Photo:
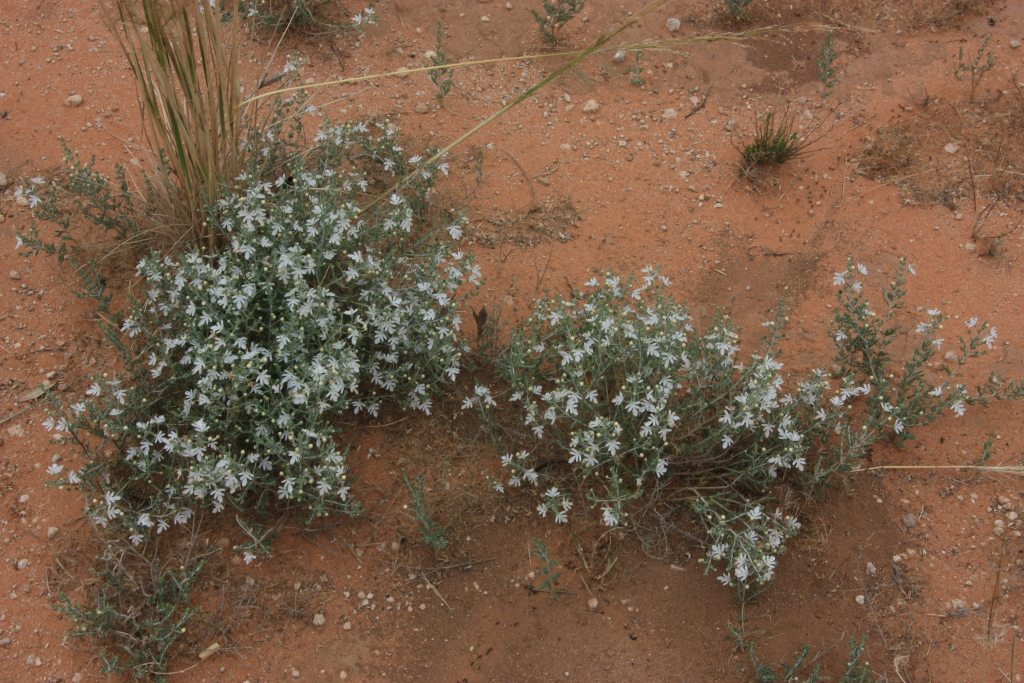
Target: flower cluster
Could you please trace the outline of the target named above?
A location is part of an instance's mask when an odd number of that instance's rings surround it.
[[[100,524],[124,523],[138,543],[147,531],[185,522],[198,510],[263,508],[276,498],[315,516],[354,510],[345,453],[336,446],[334,416],[347,411],[376,415],[384,401],[429,413],[436,386],[455,379],[466,344],[459,339],[458,290],[467,281],[477,282],[478,269],[465,254],[450,251],[450,235],[459,223],[438,232],[425,225],[412,204],[421,200],[422,188],[400,191],[374,209],[364,211],[359,200],[367,188],[366,159],[371,166],[407,167],[395,132],[383,128],[377,137],[363,124],[325,129],[321,156],[273,182],[243,177],[243,189],[218,201],[208,214],[223,237],[224,247],[213,255],[190,250],[177,260],[155,252],[137,267],[145,295],[124,315],[121,326],[127,377],[97,377],[84,400],[46,422],[59,438],[76,440],[90,456],[82,471],[52,472],[96,495],[87,505],[89,515]]]
[[[764,506],[773,502],[769,499],[754,502],[738,512],[734,507],[718,505],[715,499],[699,498],[694,501],[694,511],[707,532],[709,549],[706,563],[724,562],[726,570],[717,578],[724,584],[746,591],[754,584],[765,584],[773,579],[778,563],[778,555],[785,551],[785,540],[797,535],[801,525],[795,517],[785,514],[778,506],[772,513],[768,513]]]

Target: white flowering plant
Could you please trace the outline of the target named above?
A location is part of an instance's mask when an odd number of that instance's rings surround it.
[[[728,316],[720,312],[703,332],[696,329],[686,308],[666,295],[667,279],[648,269],[639,281],[610,275],[587,282],[587,292],[568,299],[557,297],[539,301],[532,316],[512,334],[508,349],[498,358],[498,370],[530,433],[518,451],[501,459],[509,474],[507,482],[494,482],[499,490],[530,484],[543,491],[537,512],[565,523],[572,508],[572,491],[549,486],[557,466],[568,467],[590,506],[600,508],[606,526],[629,526],[631,512],[655,495],[684,489],[712,544],[711,561],[725,560],[724,582],[741,587],[771,580],[784,539],[795,534],[800,525],[776,500],[772,490],[789,474],[797,481],[817,477],[812,455],[841,423],[848,409],[844,403],[833,404],[823,396],[829,387],[825,372],[813,372],[792,394],[784,392],[778,349],[785,317],[781,309],[767,327],[759,349],[746,364],[739,360],[739,333]],[[497,404],[488,387],[479,385],[463,405],[476,408],[487,420]],[[857,449],[840,449],[832,471],[859,456]]]
[[[470,257],[451,248],[461,232],[461,217],[441,230],[419,210],[437,169],[415,166],[420,159],[405,157],[396,132],[382,125],[375,135],[366,124],[327,125],[319,134],[317,152],[273,182],[245,176],[239,188],[208,208],[225,248],[211,255],[191,246],[177,259],[155,252],[138,263],[142,297],[131,303],[112,335],[121,352],[124,371],[95,377],[85,399],[60,408],[45,423],[59,440],[77,442],[88,458],[78,471],[52,466],[57,483],[82,488],[87,494],[87,515],[100,525],[116,524],[138,544],[148,533],[186,522],[199,510],[262,511],[276,501],[308,518],[357,511],[336,418],[344,413],[377,415],[384,402],[430,413],[435,392],[458,375],[466,343],[458,337],[460,302],[480,276]],[[388,177],[400,178],[418,167],[416,179],[376,204],[368,202],[370,185]]]
[[[880,314],[872,310],[861,279],[869,273],[865,266],[849,259],[846,270],[834,274],[833,283],[837,288],[838,306],[829,330],[837,348],[838,375],[863,388],[864,423],[873,434],[890,440],[897,446],[914,437],[915,428],[933,423],[948,410],[960,418],[969,404],[984,404],[993,399],[1024,399],[1024,385],[1020,381],[1005,383],[994,375],[972,395],[962,381],[964,366],[992,349],[998,336],[997,329],[973,317],[965,322],[966,335],[949,344],[941,362],[934,362],[951,332],[947,328],[951,318],[936,308],[927,309],[928,320],[918,322],[914,332],[920,339],[907,358],[896,358],[889,349],[903,328],[896,317],[905,304],[907,274],[915,274],[915,267],[902,259],[894,277],[882,291],[884,309]],[[937,368],[945,377],[937,377],[928,368]]]
[[[996,398],[1024,398],[1022,383],[992,379],[972,397],[961,384],[928,382],[923,372],[942,340],[935,338],[946,318],[935,310],[919,330],[924,340],[902,367],[885,350],[900,330],[894,316],[905,294],[905,264],[886,293],[887,313],[880,317],[871,312],[857,277],[867,270],[854,262],[835,278],[841,300],[832,327],[841,369],[834,381],[822,370],[812,370],[787,393],[778,348],[787,319],[781,306],[768,323],[758,351],[745,362],[740,361],[740,331],[721,311],[702,332],[694,327],[687,309],[666,294],[667,279],[648,269],[638,281],[610,275],[587,282],[585,291],[538,301],[532,315],[511,333],[511,342],[497,360],[499,378],[507,384],[507,398],[517,406],[521,429],[494,430],[502,443],[517,442],[501,460],[509,478],[491,483],[500,491],[528,484],[539,491],[538,513],[565,524],[580,493],[608,526],[629,526],[646,534],[644,515],[657,508],[690,509],[706,535],[706,568],[721,567],[719,579],[746,597],[773,579],[786,541],[800,531],[797,512],[783,493],[793,486],[815,495],[839,472],[849,472],[877,438],[907,439],[914,428],[932,421],[945,409],[960,415],[964,405]],[[972,319],[949,377],[959,377],[959,368],[993,344],[995,330]],[[487,386],[478,384],[463,405],[477,410],[486,423],[498,428],[499,397]]]

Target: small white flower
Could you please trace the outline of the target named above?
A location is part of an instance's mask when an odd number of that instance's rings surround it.
[[[846,282],[846,273],[842,272],[835,272],[833,279],[833,286],[843,286]]]
[[[993,327],[990,332],[988,336],[984,339],[986,346],[990,349],[992,349],[994,345],[994,341],[998,338],[997,329]]]
[[[973,328],[978,323],[979,319],[976,317],[972,317],[965,323],[968,328]]]

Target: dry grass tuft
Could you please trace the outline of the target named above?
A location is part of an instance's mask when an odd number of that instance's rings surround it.
[[[523,212],[504,209],[496,209],[492,217],[486,220],[489,226],[482,223],[471,227],[467,232],[469,243],[491,248],[504,244],[512,244],[523,247],[532,247],[546,241],[569,242],[575,237],[572,231],[578,224],[581,217],[569,198],[554,194],[545,199],[540,205]]]
[[[914,145],[915,137],[909,127],[903,122],[898,122],[893,126],[880,132],[877,137],[869,137],[866,145],[859,158],[859,169],[874,179],[881,181],[897,177],[906,172],[914,162]]]

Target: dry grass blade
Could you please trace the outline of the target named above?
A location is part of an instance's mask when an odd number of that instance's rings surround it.
[[[646,41],[627,45],[607,46],[607,40],[600,38],[602,47],[598,48],[592,47],[585,50],[575,50],[466,61],[449,64],[410,68],[399,71],[392,71],[277,89],[251,96],[241,103],[245,105],[267,98],[291,92],[305,91],[328,86],[345,85],[399,76],[406,77],[419,73],[427,73],[447,69],[487,65],[508,62],[530,61],[568,57],[592,56],[597,53],[622,50],[629,51],[637,51],[658,49],[693,43],[740,40],[777,31],[791,30],[782,26],[769,26],[738,32],[718,33],[709,35],[663,41]],[[643,17],[636,15],[630,23],[616,30],[612,37]],[[263,81],[261,88],[277,81],[275,80]],[[644,9],[644,14],[658,7]],[[559,74],[564,73],[564,68]]]
[[[1024,475],[1024,466],[1004,466],[998,465],[994,466],[976,465],[882,465],[864,468],[862,467],[856,467],[850,470],[851,473],[896,469],[929,469],[933,470],[944,469],[969,470]]]
[[[203,225],[202,215],[205,202],[219,194],[223,184],[240,175],[246,159],[242,145],[247,119],[242,100],[238,61],[230,46],[238,46],[239,20],[236,12],[228,24],[227,42],[219,9],[201,0],[140,0],[111,0],[99,3],[105,20],[118,42],[135,76],[146,134],[153,154],[152,164],[168,207],[169,221],[182,227],[196,242],[208,247],[215,246],[216,234]]]
[[[982,680],[987,680],[988,655],[992,644],[992,639],[993,625],[996,607],[1000,594],[1002,570],[1005,559],[1008,538],[1003,537],[998,558],[992,595],[990,601],[984,645],[983,649],[982,672]]]

